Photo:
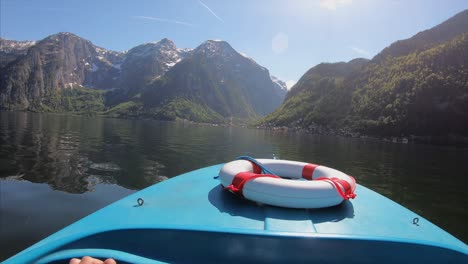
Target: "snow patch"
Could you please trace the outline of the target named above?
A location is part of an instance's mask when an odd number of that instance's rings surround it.
[[[288,90],[289,90],[298,82],[294,80],[288,80],[290,81],[286,81],[286,85]]]
[[[244,53],[240,52],[239,53],[239,54],[246,58],[250,59],[250,57]]]
[[[286,83],[278,78],[274,76],[270,76],[270,78],[274,84],[275,83],[281,90],[285,91],[289,90],[288,89],[287,83]]]
[[[94,72],[98,71],[99,69],[99,67],[95,64],[93,62],[91,71]]]
[[[180,52],[184,53],[193,51],[193,49],[189,48],[178,48],[177,51]]]
[[[36,44],[36,41],[19,41],[3,39],[0,39],[0,50],[6,53],[9,53],[17,51],[23,51],[27,49]]]
[[[253,59],[244,53],[240,52],[239,53],[240,55],[249,60],[252,62],[256,63]]]
[[[103,48],[99,47],[95,47],[95,50],[97,53],[104,54],[106,53],[106,50]]]

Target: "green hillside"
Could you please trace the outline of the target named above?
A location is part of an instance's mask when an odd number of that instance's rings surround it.
[[[404,56],[395,57],[388,55],[385,59],[373,60],[358,67],[351,63],[321,64],[308,71],[291,91],[281,107],[258,123],[265,126],[282,126],[308,128],[323,126],[329,128],[351,130],[373,135],[390,136],[424,135],[433,136],[468,135],[468,34],[464,33],[446,42],[423,50],[418,49]],[[345,66],[347,71],[339,70]]]
[[[375,134],[390,135],[410,134],[421,135],[446,135],[451,134],[468,135],[468,92],[468,34],[463,34],[450,41],[420,52],[415,52],[399,57],[389,57],[381,64],[371,63],[361,72],[353,93],[350,116],[355,129]]]

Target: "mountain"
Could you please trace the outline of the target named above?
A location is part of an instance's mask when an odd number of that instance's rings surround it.
[[[355,59],[347,63],[343,62],[335,63],[322,63],[312,68],[305,73],[287,95],[282,105],[271,114],[262,120],[262,123],[271,126],[293,126],[308,127],[311,125],[325,125],[345,116],[349,110],[351,95],[351,90],[346,88],[346,81],[363,68],[369,61],[365,59]]]
[[[438,45],[451,40],[459,35],[467,32],[468,26],[468,9],[459,13],[442,23],[430,29],[418,33],[414,36],[408,39],[397,41],[386,48],[373,58],[373,61],[379,62],[390,56],[395,57],[404,56],[414,52],[421,51]]]
[[[200,45],[172,67],[162,76],[156,79],[142,92],[140,97],[134,102],[143,106],[138,110],[154,118],[168,120],[185,119],[203,122],[219,122],[224,119],[233,117],[243,119],[255,118],[266,114],[274,110],[281,102],[284,96],[276,84],[272,82],[268,70],[249,58],[238,53],[225,41],[208,40]]]
[[[226,41],[206,41],[194,50],[177,48],[171,40],[165,39],[152,43],[146,43],[135,47],[126,52],[109,51],[71,33],[58,33],[35,43],[22,43],[9,42],[1,52],[13,54],[8,64],[0,70],[0,109],[107,114],[113,116],[143,116],[166,120],[183,119],[204,122],[223,122],[227,119],[246,119],[259,117],[273,111],[282,101],[286,92],[283,82],[270,76],[267,69],[259,65],[253,60],[235,51]]]
[[[56,107],[55,99],[61,91],[75,87],[97,87],[101,89],[110,89],[115,87],[120,71],[118,66],[123,58],[121,53],[109,51],[95,46],[89,41],[70,33],[59,33],[48,37],[34,44],[28,49],[26,54],[19,57],[1,70],[1,75],[5,77],[0,80],[0,108],[39,110],[48,109]]]
[[[284,98],[287,93],[288,90],[287,85],[285,82],[274,76],[270,76],[270,77],[272,81],[275,86],[275,92],[279,97]]]
[[[35,44],[35,41],[21,41],[9,40],[0,38],[0,69],[4,67],[9,63],[13,61],[19,57],[19,56],[24,55],[26,54],[28,49]]]
[[[283,126],[304,128],[315,132],[332,131],[351,131],[380,136],[406,136],[413,135],[433,137],[449,137],[468,136],[468,11],[463,11],[434,28],[418,33],[414,37],[394,43],[375,56],[371,61],[357,60],[345,63],[321,64],[310,69],[288,93],[284,102],[277,110],[258,123],[263,126]]]
[[[158,42],[152,43],[146,43],[135,47],[129,50],[125,55],[121,68],[122,69],[121,84],[123,88],[130,90],[138,89],[146,85],[155,79],[165,74],[169,69],[186,56],[189,51],[180,49],[178,49],[172,41],[166,38],[164,38]]]
[[[356,130],[379,135],[418,135],[442,137],[447,136],[468,136],[468,33],[464,33],[451,40],[425,50],[386,60],[379,64],[372,62],[362,71],[356,83],[350,115]]]

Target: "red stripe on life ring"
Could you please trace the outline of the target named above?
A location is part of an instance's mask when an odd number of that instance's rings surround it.
[[[312,176],[315,169],[315,168],[319,166],[320,165],[312,164],[307,164],[303,167],[302,174],[302,178],[304,178],[308,180],[312,180]]]
[[[322,177],[323,178],[318,178],[315,180],[319,181],[319,180],[328,182],[332,184],[335,188],[340,196],[345,200],[353,199],[357,196],[356,195],[353,191],[351,185],[345,180],[333,177],[334,178],[330,178]],[[343,187],[344,191],[341,189]]]
[[[237,174],[236,174],[232,181],[231,185],[230,185],[224,188],[227,189],[236,194],[238,194],[243,197],[243,188],[246,183],[251,180],[258,178],[265,177],[276,178],[280,178],[279,176],[268,174],[258,174],[250,172],[241,172]]]
[[[260,174],[262,173],[262,170],[260,166],[255,163],[251,161],[248,161],[252,164],[253,172],[253,173]]]

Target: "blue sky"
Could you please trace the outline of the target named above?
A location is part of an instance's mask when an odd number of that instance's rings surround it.
[[[193,48],[208,39],[219,39],[226,40],[238,51],[246,54],[270,70],[271,74],[291,83],[297,80],[311,67],[322,62],[348,61],[357,57],[371,58],[384,48],[396,40],[408,38],[420,31],[433,27],[461,11],[468,9],[468,0],[442,0],[438,1],[408,0],[294,0],[287,1],[263,0],[216,1],[212,0],[91,0],[0,0],[0,34],[3,38],[19,40],[38,40],[57,32],[68,31],[90,40],[96,45],[109,49],[123,51],[145,42],[156,41],[166,37],[172,39],[180,48]]]

